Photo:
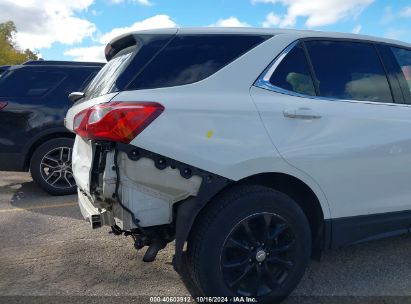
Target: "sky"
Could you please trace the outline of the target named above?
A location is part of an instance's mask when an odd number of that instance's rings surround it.
[[[305,29],[357,33],[402,40],[411,43],[411,0],[398,0],[394,1],[380,0],[190,0],[42,0],[0,0],[0,22],[11,20],[15,23],[18,31],[14,41],[23,49],[27,48],[38,51],[45,60],[104,61],[104,46],[113,38],[126,32],[153,28],[205,26],[232,26]]]

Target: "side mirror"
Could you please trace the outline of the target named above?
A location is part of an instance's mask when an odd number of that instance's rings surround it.
[[[85,98],[85,93],[81,92],[73,92],[71,93],[70,93],[68,97],[70,101],[74,103],[75,102],[83,98],[84,96]]]

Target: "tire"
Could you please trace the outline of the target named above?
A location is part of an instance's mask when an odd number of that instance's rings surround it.
[[[36,184],[48,193],[52,195],[67,195],[76,193],[76,186],[72,172],[71,165],[71,156],[74,140],[70,138],[56,138],[47,141],[38,147],[33,154],[30,163],[30,170],[32,177]]]
[[[311,248],[311,233],[309,224],[305,215],[297,203],[283,193],[263,186],[245,185],[239,187],[232,188],[216,198],[203,210],[195,224],[188,240],[188,259],[196,285],[204,296],[249,296],[257,299],[259,303],[270,303],[279,302],[290,294],[300,281],[310,260]],[[240,281],[242,273],[246,273]]]

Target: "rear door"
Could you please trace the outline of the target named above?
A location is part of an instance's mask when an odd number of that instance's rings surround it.
[[[64,81],[66,74],[62,72],[50,72],[30,67],[25,66],[22,68],[10,69],[2,74],[0,78],[0,101],[7,102],[7,106],[0,111],[0,151],[8,153],[23,153],[27,145],[36,137],[43,126],[51,126],[56,122],[56,117],[60,117],[62,126],[62,122],[67,104],[64,110],[54,108],[45,101],[45,98],[58,86]]]
[[[324,191],[330,205],[332,217],[338,218],[389,212],[411,209],[411,193],[409,185],[411,178],[411,118],[411,110],[408,105],[403,105],[395,80],[388,80],[383,63],[375,45],[366,42],[338,40],[310,40],[294,45],[286,50],[274,63],[268,73],[274,70],[273,74],[264,74],[250,91],[260,112],[265,125],[275,145],[286,161],[312,176]]]

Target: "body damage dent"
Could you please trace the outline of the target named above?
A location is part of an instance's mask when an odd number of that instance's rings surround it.
[[[177,271],[181,270],[183,248],[195,219],[198,214],[210,199],[221,190],[234,181],[215,174],[134,146],[117,143],[116,145],[109,144],[104,148],[95,147],[97,152],[93,163],[90,183],[95,202],[106,209],[98,209],[104,212],[110,210],[116,225],[124,231],[139,231],[138,227],[133,223],[132,215],[126,209],[121,207],[119,202],[114,196],[117,178],[114,158],[117,150],[117,163],[120,174],[119,195],[123,205],[131,211],[141,227],[145,227],[169,224],[175,220],[175,240],[176,240],[174,266]],[[173,205],[179,202],[175,219],[173,218]]]

